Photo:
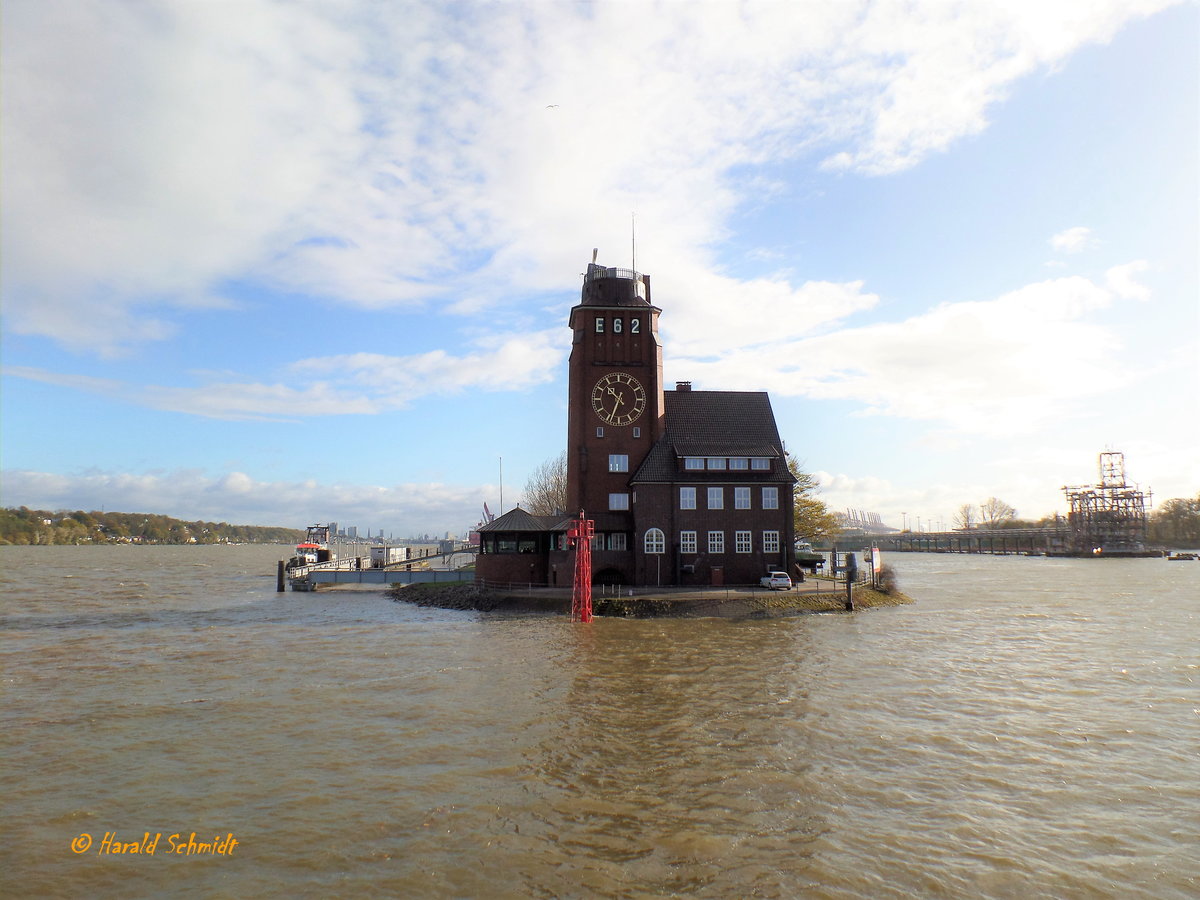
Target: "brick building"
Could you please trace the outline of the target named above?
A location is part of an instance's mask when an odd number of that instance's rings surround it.
[[[792,478],[767,394],[760,392],[700,391],[681,381],[671,390],[664,390],[658,321],[661,310],[651,303],[649,276],[592,263],[585,274],[580,303],[569,314],[573,342],[569,365],[567,459],[569,516],[533,516],[518,507],[482,527],[476,578],[486,581],[570,585],[573,573],[573,553],[566,549],[566,532],[571,516],[582,510],[596,523],[592,557],[595,582],[613,584],[742,584],[755,582],[769,569],[793,569]]]

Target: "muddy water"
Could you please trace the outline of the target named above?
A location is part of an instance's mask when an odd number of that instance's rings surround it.
[[[914,606],[769,621],[599,619],[585,627],[557,618],[417,609],[373,593],[275,594],[273,566],[285,548],[5,548],[0,548],[0,659],[2,663],[0,895],[64,897],[646,897],[1195,897],[1200,889],[1200,563],[892,555],[903,589],[920,599]]]

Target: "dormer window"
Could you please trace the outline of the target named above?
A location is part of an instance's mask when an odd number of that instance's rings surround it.
[[[707,468],[710,470],[724,470],[726,467],[726,459],[722,457],[711,457],[707,459]]]
[[[701,457],[684,457],[684,466],[685,470],[703,470],[705,467],[705,459]]]
[[[771,468],[771,462],[769,458],[757,457],[751,459],[751,469],[758,471],[769,471]]]

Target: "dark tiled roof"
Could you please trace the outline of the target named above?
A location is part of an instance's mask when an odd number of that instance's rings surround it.
[[[479,527],[478,532],[532,532],[565,531],[570,517],[558,516],[536,516],[529,513],[518,506],[490,522]]]
[[[727,481],[731,479],[768,482],[791,483],[793,479],[781,462],[782,446],[768,396],[765,392],[681,391],[665,391],[665,434],[646,457],[631,482]],[[774,459],[772,472],[737,470],[731,471],[679,470],[676,460],[677,456],[768,457]]]
[[[761,457],[772,458],[780,456],[779,448],[769,445],[750,445],[743,442],[721,441],[723,442],[678,442],[672,445],[676,455],[682,457],[728,457],[732,456],[749,457]]]

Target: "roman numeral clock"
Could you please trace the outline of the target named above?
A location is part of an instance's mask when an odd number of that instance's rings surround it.
[[[591,394],[592,407],[599,419],[608,425],[617,426],[627,426],[638,420],[646,408],[646,392],[638,380],[631,375],[621,372],[612,372],[601,378],[595,385]]]

